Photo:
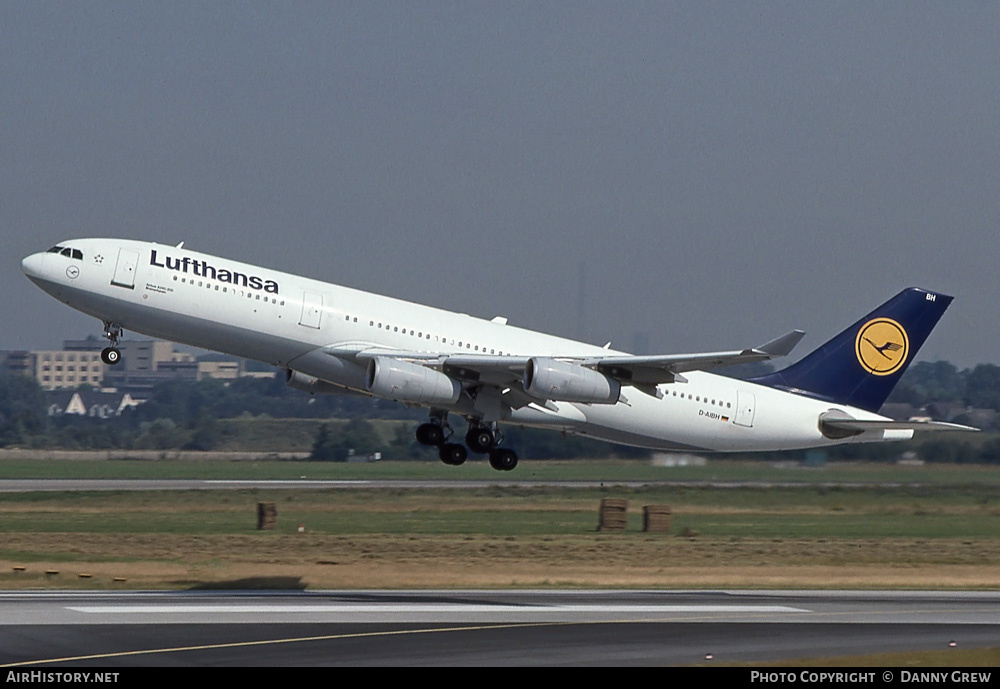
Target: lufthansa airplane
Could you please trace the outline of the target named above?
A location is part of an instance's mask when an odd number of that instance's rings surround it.
[[[646,448],[697,451],[759,451],[821,447],[848,442],[887,441],[911,438],[914,430],[976,430],[954,424],[895,422],[877,412],[953,298],[923,289],[907,288],[795,364],[777,372],[746,381],[709,373],[710,369],[787,355],[805,333],[796,330],[758,347],[740,350],[676,355],[638,356],[510,326],[503,317],[485,320],[190,251],[182,247],[128,240],[91,238],[68,241],[22,259],[23,270],[34,283],[60,301],[102,321],[110,346],[101,352],[104,362],[115,365],[121,357],[116,345],[124,329],[263,362],[284,369],[289,386],[313,393],[358,393],[429,407],[429,419],[415,431],[419,443],[437,447],[442,462],[460,466],[470,452],[487,454],[494,469],[511,470],[517,465],[517,453],[503,446],[499,422],[545,428]],[[465,417],[469,425],[463,444],[452,441],[449,414]]]

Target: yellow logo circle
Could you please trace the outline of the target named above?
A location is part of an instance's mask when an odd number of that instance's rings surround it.
[[[873,375],[885,376],[894,373],[905,363],[908,352],[908,337],[902,326],[895,321],[887,318],[877,318],[868,322],[860,328],[856,339],[855,348],[857,357],[863,368]]]

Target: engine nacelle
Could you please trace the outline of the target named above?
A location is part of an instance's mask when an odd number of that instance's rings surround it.
[[[460,383],[443,373],[427,367],[389,357],[374,357],[367,367],[366,388],[371,394],[399,401],[426,404],[451,405],[456,403],[462,391]]]
[[[347,388],[332,384],[328,382],[306,374],[288,369],[285,372],[286,381],[287,385],[295,389],[307,392],[311,394],[338,394],[368,396],[360,392]]]
[[[618,381],[599,372],[585,367],[552,359],[536,357],[528,360],[524,370],[523,385],[528,394],[540,399],[599,404],[616,404],[620,398],[621,386]]]

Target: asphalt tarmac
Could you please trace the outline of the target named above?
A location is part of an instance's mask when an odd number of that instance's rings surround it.
[[[588,666],[709,665],[727,662],[778,664],[783,660],[892,652],[997,646],[1000,642],[1000,592],[661,591],[440,591],[188,592],[0,592],[0,667],[47,668],[357,666]]]

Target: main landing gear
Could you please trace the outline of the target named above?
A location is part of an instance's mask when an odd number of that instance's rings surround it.
[[[448,442],[453,432],[447,421],[447,412],[433,412],[430,420],[417,428],[416,437],[421,444],[438,447],[440,459],[446,464],[456,466],[463,464],[468,456],[468,450],[480,454],[489,454],[490,466],[497,470],[506,471],[512,470],[517,466],[518,460],[516,453],[512,449],[497,447],[503,438],[495,423],[487,425],[471,421],[465,439],[466,446],[456,443]]]
[[[467,452],[465,447],[459,444],[446,442],[453,432],[447,421],[447,412],[433,413],[430,421],[419,426],[416,432],[416,438],[420,444],[438,447],[440,460],[447,465],[456,466],[463,464],[467,458]]]
[[[122,329],[120,325],[114,322],[104,321],[104,336],[110,341],[110,346],[103,349],[101,353],[101,358],[104,363],[110,365],[116,365],[121,360],[121,354],[118,348],[118,340],[122,333]]]
[[[465,439],[466,444],[474,453],[488,453],[491,467],[497,470],[504,471],[511,471],[517,466],[518,460],[516,453],[512,449],[498,447],[503,438],[496,424],[484,425],[471,422]]]

